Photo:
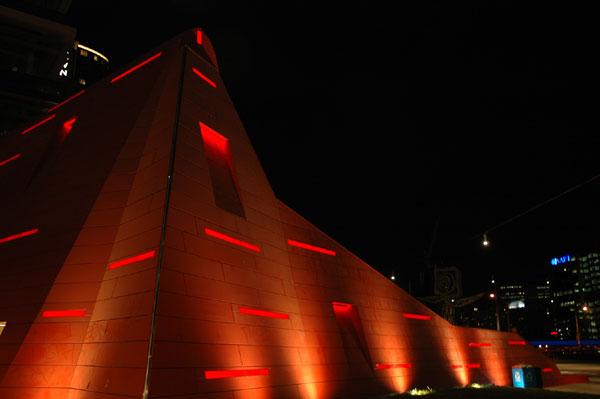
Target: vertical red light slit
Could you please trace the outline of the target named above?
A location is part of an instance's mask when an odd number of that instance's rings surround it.
[[[401,368],[411,368],[413,364],[409,363],[404,363],[402,364],[376,364],[376,369],[380,370],[382,369]]]
[[[261,252],[260,248],[251,244],[215,231],[205,227],[205,233],[208,235],[222,240],[257,252]]]
[[[508,341],[509,345],[526,345],[526,341]]]
[[[118,261],[111,263],[109,267],[109,270],[113,269],[133,263],[141,261],[147,259],[152,258],[155,254],[155,250],[154,250],[141,254],[128,258]]]
[[[50,112],[54,110],[68,102],[79,96],[85,92],[85,90],[83,90],[78,93],[60,103],[56,105],[47,111],[48,112]]]
[[[21,133],[23,135],[29,132],[57,116],[55,114],[41,121],[25,130]]]
[[[111,83],[113,83],[127,75],[131,73],[140,68],[148,63],[161,56],[162,52],[159,52],[153,56],[121,74],[111,80]]]
[[[468,346],[471,347],[486,347],[491,346],[491,343],[469,343]]]
[[[269,375],[269,369],[251,369],[249,370],[217,370],[205,371],[205,378],[208,379],[230,378],[232,377],[255,376],[262,376]]]
[[[196,32],[196,36],[197,44],[202,45],[202,31],[198,30]]]
[[[243,307],[239,307],[239,312],[245,314],[264,317],[282,319],[289,319],[289,315],[275,312],[248,308]]]
[[[0,162],[0,166],[2,166],[20,157],[21,155],[22,154],[18,154],[4,161]]]
[[[479,364],[467,364],[466,367],[469,368],[480,368],[481,365]]]
[[[305,249],[333,256],[336,256],[336,253],[334,251],[315,246],[308,244],[292,240],[288,240],[288,244],[294,246]]]
[[[215,83],[214,82],[199,71],[196,68],[192,67],[193,72],[204,80],[210,85],[215,88],[217,87]]]
[[[17,234],[0,239],[0,243],[8,242],[14,240],[35,234],[39,231],[39,228],[37,228]]]
[[[410,319],[425,320],[431,320],[431,316],[425,315],[415,314],[407,313],[403,313],[403,317]]]
[[[80,317],[85,316],[86,312],[86,310],[64,310],[60,311],[45,311],[42,313],[42,317],[45,318],[69,317]]]

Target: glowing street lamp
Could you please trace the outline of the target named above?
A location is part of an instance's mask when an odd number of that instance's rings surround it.
[[[576,337],[578,346],[580,346],[580,334],[578,321],[577,314],[577,310],[575,313]],[[582,308],[582,311],[587,312],[589,309],[585,304]]]
[[[487,238],[487,236],[485,232],[483,235],[483,239],[482,244],[484,247],[488,247],[490,244]]]

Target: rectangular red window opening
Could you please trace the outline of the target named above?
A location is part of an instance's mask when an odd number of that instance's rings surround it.
[[[196,36],[197,44],[202,45],[202,31],[198,30],[196,32]]]
[[[210,79],[195,68],[192,67],[193,72],[205,81],[210,85],[215,88],[217,87],[216,83],[215,83]]]
[[[551,368],[545,368],[541,371],[546,372],[551,372],[554,370]]]
[[[0,162],[0,166],[2,166],[20,157],[21,155],[22,154],[18,154],[10,158]]]
[[[235,238],[229,236],[215,231],[205,227],[205,233],[208,235],[222,240],[257,252],[261,251],[259,247],[253,245]]]
[[[250,369],[246,370],[215,370],[205,371],[205,379],[215,379],[236,377],[251,376],[264,376],[269,375],[269,369]]]
[[[452,369],[461,369],[464,367],[461,365],[452,365],[452,367],[451,365]]]
[[[240,191],[234,164],[230,141],[225,137],[201,122],[199,122],[200,130],[204,146],[216,205],[222,209],[241,217],[245,217],[244,209],[242,205]]]
[[[239,312],[245,314],[263,317],[273,318],[280,319],[289,319],[289,315],[275,312],[248,308],[243,307],[239,307]]]
[[[479,364],[467,364],[466,367],[467,368],[471,369],[472,368],[479,368],[482,366]]]
[[[558,335],[558,332],[557,331],[554,331],[550,332],[550,335]]]
[[[508,341],[509,345],[526,345],[526,341]]]
[[[288,244],[294,246],[312,251],[321,253],[333,256],[337,256],[335,252],[331,250],[319,247],[304,243],[292,240],[288,240]]]
[[[56,105],[47,111],[47,112],[51,112],[56,109],[68,102],[74,99],[79,96],[85,92],[85,90],[83,90],[78,93],[60,103]]]
[[[471,347],[487,347],[491,346],[491,343],[469,343],[468,346]]]
[[[403,316],[404,318],[422,320],[431,320],[431,316],[425,315],[415,314],[407,313],[403,313]]]
[[[138,69],[152,61],[160,56],[161,56],[162,52],[160,52],[147,59],[139,64],[119,75],[111,80],[111,83],[113,83]]]
[[[20,133],[23,135],[29,132],[47,122],[56,117],[56,114],[54,114],[32,126],[25,130]]]
[[[80,317],[85,316],[86,312],[86,310],[64,310],[60,311],[45,311],[42,313],[42,317],[45,318],[72,317]]]
[[[13,235],[0,239],[0,243],[3,243],[25,237],[35,234],[39,231],[39,227],[34,229],[30,230],[17,234]]]
[[[403,363],[401,364],[376,364],[376,369],[379,370],[383,369],[402,368],[411,368],[413,364],[409,363]]]
[[[152,258],[155,254],[156,250],[153,250],[148,252],[144,253],[128,258],[118,261],[114,262],[109,265],[109,270],[113,269],[127,265],[144,260]]]

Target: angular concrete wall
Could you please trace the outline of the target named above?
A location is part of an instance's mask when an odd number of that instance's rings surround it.
[[[359,397],[423,386],[456,386],[476,382],[511,383],[511,365],[526,363],[541,367],[546,385],[560,383],[561,377],[555,365],[515,334],[453,327],[276,199],[220,78],[209,39],[195,29],[181,35],[65,103],[4,139],[0,146],[0,182],[6,190],[0,201],[0,321],[8,322],[0,337],[0,396],[15,398],[247,398],[310,398]]]

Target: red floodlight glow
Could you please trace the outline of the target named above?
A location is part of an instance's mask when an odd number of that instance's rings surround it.
[[[0,166],[2,166],[20,157],[21,155],[22,154],[18,154],[8,159],[1,162],[0,161]]]
[[[196,32],[196,36],[197,44],[202,45],[202,31],[198,30]]]
[[[508,341],[509,345],[526,345],[526,341]]]
[[[551,368],[545,368],[541,371],[546,372],[551,372],[554,370]]]
[[[193,72],[200,77],[210,85],[215,88],[217,87],[215,83],[199,71],[196,68],[192,67]]]
[[[68,102],[79,96],[85,92],[85,90],[83,90],[78,93],[60,103],[56,105],[47,111],[48,112],[50,112],[54,110]]]
[[[431,320],[431,316],[425,315],[415,314],[407,313],[403,313],[403,316],[404,318],[422,320]]]
[[[152,258],[155,254],[155,250],[154,250],[141,254],[128,258],[118,261],[111,263],[109,267],[109,270],[124,266],[133,263],[141,261],[147,259]]]
[[[215,379],[236,377],[251,376],[262,376],[269,375],[269,369],[250,369],[246,370],[215,370],[205,371],[205,379]]]
[[[554,331],[550,332],[550,335],[558,335],[558,332],[557,331]]]
[[[491,343],[474,343],[472,342],[467,345],[470,347],[487,347],[491,346]]]
[[[142,67],[143,66],[157,58],[162,55],[162,51],[144,61],[132,68],[119,75],[111,80],[111,83],[113,83],[127,75]]]
[[[45,311],[42,313],[42,317],[45,318],[72,317],[80,317],[85,316],[86,312],[86,310],[64,310],[60,311]]]
[[[409,363],[403,363],[401,364],[376,364],[376,369],[378,370],[396,368],[411,368],[413,364]]]
[[[325,254],[333,256],[336,256],[336,253],[334,251],[315,246],[308,244],[292,240],[288,240],[288,244],[294,246],[305,249]]]
[[[467,363],[466,368],[479,368],[482,366],[479,364],[468,364]]]
[[[245,314],[257,316],[273,318],[282,319],[289,319],[289,315],[275,312],[261,310],[242,307],[239,307],[239,312]]]
[[[239,246],[249,249],[253,251],[259,252],[261,251],[259,247],[253,245],[235,238],[226,235],[215,231],[205,227],[205,233],[208,235]]]
[[[39,231],[39,228],[37,228],[17,234],[0,239],[0,243],[3,243],[18,239],[24,237],[29,236],[35,234]]]
[[[21,133],[23,135],[38,127],[43,124],[56,117],[56,114],[54,114],[41,121],[25,130]]]

